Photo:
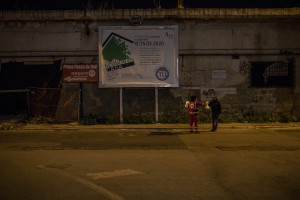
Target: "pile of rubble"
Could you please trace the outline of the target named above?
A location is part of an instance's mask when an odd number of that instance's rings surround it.
[[[27,119],[26,121],[27,116],[23,115],[17,115],[13,116],[0,116],[0,130],[10,130],[15,129],[21,126],[22,126],[27,123]]]
[[[0,122],[0,130],[11,130],[15,128],[16,127],[15,124],[6,122]]]
[[[28,124],[53,124],[54,122],[55,121],[51,118],[39,117],[34,117],[28,118],[27,116],[21,115],[23,116],[12,116],[14,117],[6,116],[0,116],[0,130],[10,130],[17,129],[24,126]]]

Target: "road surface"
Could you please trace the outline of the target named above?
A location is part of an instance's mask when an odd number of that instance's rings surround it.
[[[67,125],[26,125],[14,127],[7,130],[0,130],[0,199],[7,200],[80,200],[164,200],[168,199],[177,200],[258,200],[300,200],[300,123],[292,124],[221,124],[217,133],[210,132],[210,124],[201,124],[199,134],[190,134],[185,125],[134,125],[80,126],[75,124]]]

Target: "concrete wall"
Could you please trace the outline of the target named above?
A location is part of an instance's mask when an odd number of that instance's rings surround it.
[[[258,112],[268,112],[289,111],[299,115],[300,105],[300,72],[299,67],[300,39],[300,8],[292,8],[288,9],[174,9],[166,10],[162,9],[150,10],[103,10],[86,12],[82,11],[32,11],[0,12],[0,55],[2,63],[13,59],[19,61],[44,61],[62,59],[64,64],[85,63],[98,63],[98,38],[97,27],[101,25],[129,25],[128,18],[133,15],[140,15],[144,17],[143,25],[160,25],[179,24],[179,88],[159,88],[159,109],[160,117],[166,116],[170,118],[185,115],[186,111],[183,107],[185,101],[192,95],[197,95],[200,100],[207,101],[212,93],[216,93],[223,106],[223,113],[235,116],[254,110]],[[242,73],[239,68],[242,62],[248,63],[255,61],[285,61],[292,57],[295,59],[294,87],[255,88],[249,87],[249,72]],[[82,88],[82,116],[93,114],[101,118],[113,118],[118,119],[120,101],[118,89],[99,89],[96,83],[63,83],[64,88]],[[124,88],[123,92],[124,114],[131,113],[138,115],[154,115],[155,107],[154,88]]]

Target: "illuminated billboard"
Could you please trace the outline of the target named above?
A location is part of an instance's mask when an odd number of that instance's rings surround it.
[[[99,36],[99,70],[100,68],[99,85],[100,88],[107,87],[179,87],[178,72],[178,25],[170,25],[168,26],[101,26],[98,28]]]

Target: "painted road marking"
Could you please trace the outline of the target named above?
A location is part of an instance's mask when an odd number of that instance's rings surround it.
[[[86,186],[91,189],[100,194],[112,200],[123,200],[125,199],[120,196],[99,185],[95,184],[88,180],[83,179],[79,177],[77,177],[71,174],[64,170],[56,168],[49,168],[46,166],[42,165],[38,165],[37,168],[42,169],[54,170],[59,173],[70,178],[79,183]]]
[[[143,172],[139,172],[131,169],[124,169],[122,170],[118,170],[107,172],[105,172],[91,173],[85,174],[95,180],[107,178],[116,177],[132,175],[136,174],[140,174]]]
[[[87,180],[68,174],[69,177],[81,184],[85,185],[91,189],[103,195],[112,200],[124,200],[123,198],[116,194],[101,186],[93,183]]]

